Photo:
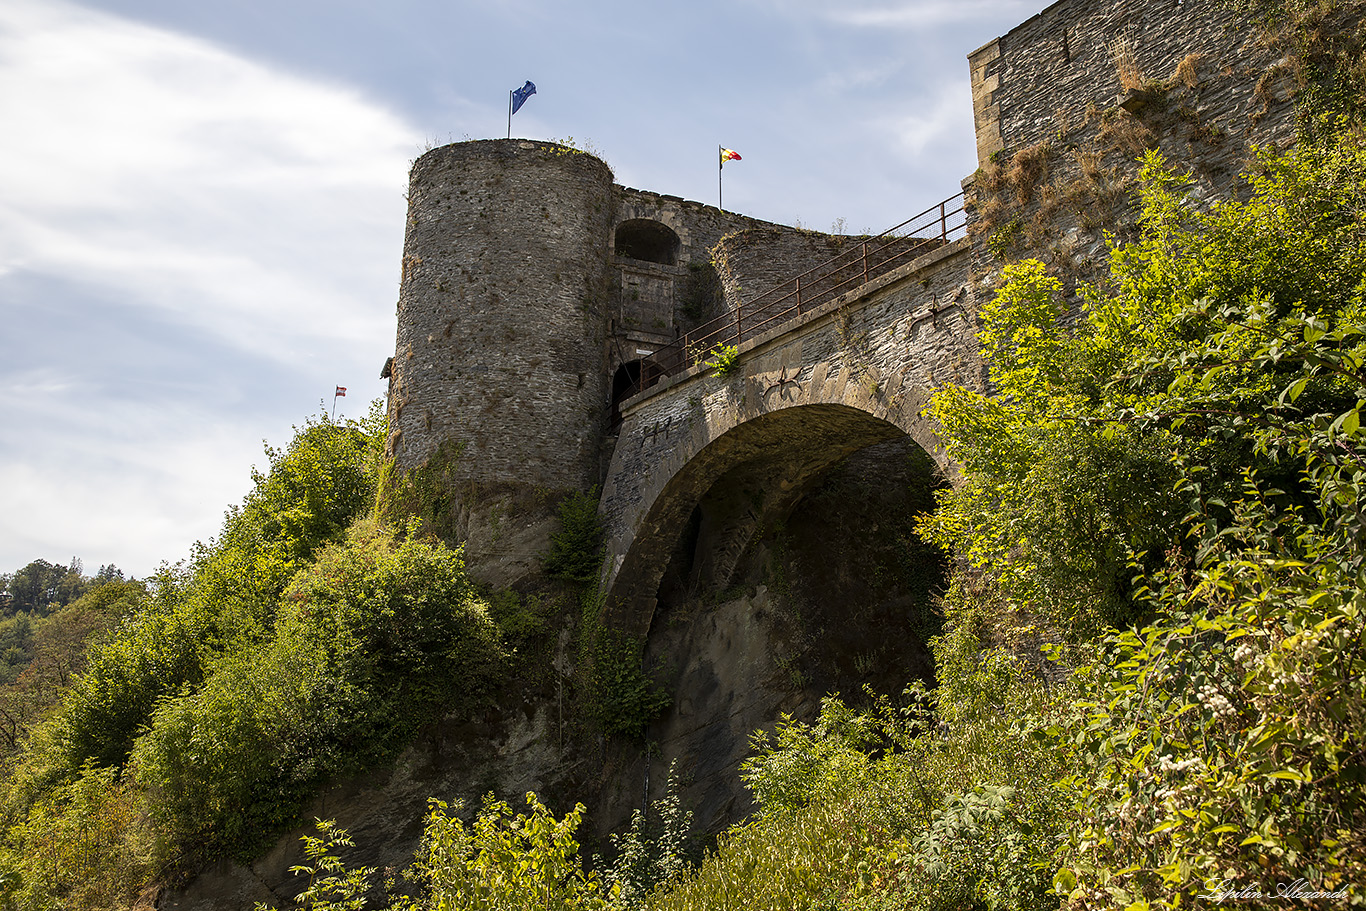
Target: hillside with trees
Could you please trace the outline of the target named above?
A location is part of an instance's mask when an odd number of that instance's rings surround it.
[[[582,864],[574,834],[581,808],[559,819],[533,795],[526,809],[493,799],[471,820],[435,804],[403,907],[509,908],[588,908],[1184,907],[1215,891],[1276,895],[1277,884],[1301,881],[1308,907],[1360,902],[1366,870],[1366,653],[1362,410],[1366,388],[1366,147],[1352,129],[1331,142],[1263,156],[1250,173],[1247,201],[1195,205],[1180,174],[1153,154],[1144,162],[1140,241],[1113,251],[1108,283],[1086,290],[1083,319],[1066,321],[1061,285],[1036,261],[1016,263],[982,319],[995,394],[945,386],[932,403],[964,482],[942,491],[920,534],[956,558],[934,652],[938,686],[882,695],[859,711],[832,696],[816,723],[784,722],[742,772],[762,811],[722,836],[700,861],[686,839],[686,807],[659,805],[617,840],[615,861]],[[321,781],[389,759],[427,721],[495,690],[527,618],[491,604],[466,578],[458,551],[374,515],[382,418],[358,422],[309,421],[225,518],[222,535],[142,584],[109,578],[59,602],[74,572],[34,564],[13,583],[6,635],[34,644],[25,675],[52,653],[69,656],[47,679],[64,688],[47,718],[26,727],[4,785],[0,884],[11,907],[132,908],[177,869],[220,855],[249,857],[289,824]],[[317,863],[303,907],[334,908],[376,884],[338,860],[346,835],[327,827],[310,846]],[[70,644],[94,637],[81,666]]]
[[[596,851],[581,845],[585,807],[556,794],[490,795],[482,804],[430,803],[420,848],[405,869],[379,871],[353,862],[348,832],[325,818],[305,840],[296,908],[483,909],[1148,909],[1210,906],[1335,908],[1366,905],[1366,291],[1366,139],[1357,104],[1366,81],[1358,54],[1310,92],[1298,145],[1257,155],[1235,200],[1201,198],[1180,166],[1151,151],[1142,158],[1135,239],[1112,244],[1105,278],[1072,296],[1044,262],[1011,262],[979,315],[990,393],[945,384],[929,404],[961,476],[916,523],[917,548],[936,549],[950,567],[930,645],[935,677],[895,691],[828,696],[817,719],[784,718],[770,734],[757,733],[741,775],[758,811],[711,839],[699,839],[676,785]],[[173,886],[213,863],[258,858],[295,826],[327,784],[387,766],[441,719],[478,717],[536,681],[561,635],[573,640],[576,688],[559,707],[591,749],[641,737],[667,700],[631,650],[598,623],[600,536],[590,492],[564,498],[541,592],[494,591],[470,581],[462,553],[399,507],[379,407],[362,421],[310,417],[253,477],[252,492],[226,512],[220,534],[143,581],[38,560],[3,578],[0,631],[0,909],[149,909]]]

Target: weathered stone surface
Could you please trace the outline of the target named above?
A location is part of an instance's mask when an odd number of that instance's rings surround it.
[[[489,788],[511,798],[527,788],[595,803],[592,825],[600,835],[662,789],[669,758],[681,759],[701,825],[714,829],[747,808],[734,774],[750,732],[788,711],[809,715],[824,688],[862,679],[863,664],[907,678],[929,674],[911,630],[895,629],[911,646],[880,664],[861,661],[869,639],[820,633],[852,626],[831,593],[853,588],[839,566],[813,567],[804,585],[819,621],[806,635],[830,646],[824,656],[794,645],[777,592],[756,578],[775,519],[823,523],[802,511],[850,453],[888,445],[919,445],[952,478],[922,407],[943,381],[987,388],[975,341],[977,296],[988,294],[1003,259],[1040,256],[1074,288],[1106,263],[1105,231],[1131,231],[1135,157],[1150,146],[1191,172],[1202,198],[1231,194],[1252,145],[1283,141],[1293,133],[1293,89],[1249,26],[1216,0],[1063,0],[969,55],[979,172],[967,181],[971,241],[950,244],[795,322],[744,342],[732,376],[693,369],[639,395],[628,373],[684,327],[682,290],[694,267],[718,260],[729,307],[828,258],[851,241],[752,220],[695,202],[617,186],[601,161],[553,145],[516,140],[464,143],[432,151],[415,164],[390,390],[391,451],[401,468],[417,467],[446,440],[464,444],[458,470],[466,491],[450,504],[474,574],[499,586],[531,576],[552,527],[554,494],[602,482],[614,622],[641,635],[674,695],[674,707],[649,732],[661,749],[653,761],[621,743],[564,756],[555,692],[516,694],[496,717],[439,725],[389,770],[330,789],[309,814],[334,816],[358,834],[357,862],[390,867],[410,859],[427,796],[475,798]],[[298,860],[298,829],[250,869],[219,864],[160,907],[234,910],[297,893],[286,869]],[[668,591],[701,577],[742,591],[689,614]],[[896,599],[867,598],[859,621],[887,629],[906,613]],[[695,535],[693,561],[677,581],[666,577],[685,534]],[[1115,57],[1121,42],[1134,70],[1122,84]],[[615,437],[607,435],[614,402],[624,419]],[[858,568],[851,556],[831,548],[847,571]]]
[[[1198,196],[1217,199],[1242,191],[1237,179],[1257,145],[1273,145],[1291,138],[1295,125],[1291,85],[1249,21],[1220,0],[1156,0],[1138,4],[1127,0],[1062,0],[969,55],[979,171],[969,182],[971,233],[978,243],[975,257],[977,274],[991,277],[1002,260],[1030,256],[1044,260],[1070,283],[1097,278],[1107,261],[1106,232],[1126,238],[1134,220],[1133,202],[1138,158],[1146,148],[1156,149],[1193,178]]]
[[[780,511],[798,500],[809,483],[851,452],[882,441],[909,434],[948,470],[922,409],[930,389],[946,380],[979,387],[982,369],[976,351],[967,241],[950,244],[781,329],[741,345],[737,370],[725,378],[702,366],[661,384],[627,403],[600,506],[608,533],[608,599],[615,623],[643,635],[649,628],[656,594],[667,558],[691,512],[724,476],[743,470],[751,487],[765,491],[768,509]],[[741,551],[761,517],[741,510],[736,516],[717,518],[735,539],[732,551]]]

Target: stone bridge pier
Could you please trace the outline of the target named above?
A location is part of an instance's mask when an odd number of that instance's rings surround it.
[[[977,349],[969,243],[963,239],[942,247],[740,347],[737,360],[724,377],[704,365],[672,376],[622,404],[623,417],[599,505],[607,532],[607,623],[643,638],[648,633],[665,573],[682,572],[724,589],[755,535],[783,519],[828,470],[859,449],[903,436],[911,437],[949,478],[954,474],[923,411],[933,387],[949,381],[981,389],[983,373]]]

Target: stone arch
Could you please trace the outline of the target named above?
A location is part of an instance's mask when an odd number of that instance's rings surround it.
[[[763,393],[765,379],[753,374],[729,385],[734,408],[706,408],[697,397],[699,413],[688,418],[694,428],[689,437],[669,450],[634,493],[636,502],[627,528],[618,529],[609,543],[608,620],[614,626],[644,637],[650,627],[660,583],[685,528],[709,539],[706,571],[724,580],[757,530],[793,507],[816,480],[851,454],[874,444],[909,436],[947,473],[953,472],[936,441],[931,423],[919,414],[926,398],[917,388],[897,389],[891,395],[843,372],[827,381],[824,366],[818,364],[808,380],[785,391]],[[694,510],[708,505],[699,530]]]
[[[642,218],[637,218],[621,222],[616,228],[614,240],[614,251],[617,255],[668,266],[677,266],[681,244],[679,236],[673,229],[659,221]]]

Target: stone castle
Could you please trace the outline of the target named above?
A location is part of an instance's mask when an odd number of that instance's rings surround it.
[[[764,222],[691,201],[616,185],[608,166],[591,155],[550,143],[506,139],[457,143],[424,154],[412,168],[394,353],[389,362],[389,456],[421,495],[424,517],[464,546],[471,573],[492,587],[534,591],[561,498],[596,489],[607,539],[605,622],[636,638],[674,704],[649,730],[652,753],[607,742],[576,751],[557,706],[574,684],[566,632],[537,683],[483,719],[455,719],[425,734],[394,768],[336,786],[306,814],[333,817],[352,832],[366,864],[401,864],[411,856],[425,800],[535,791],[566,804],[588,803],[593,839],[621,824],[643,800],[660,796],[671,760],[678,759],[700,827],[714,831],[745,814],[749,802],[735,775],[752,733],[785,712],[810,717],[824,692],[895,686],[931,673],[923,646],[926,595],[940,571],[929,556],[907,569],[907,520],[934,485],[954,478],[922,407],[937,383],[990,387],[976,348],[976,310],[1010,260],[1042,258],[1070,290],[1101,273],[1108,261],[1107,233],[1122,239],[1132,230],[1138,155],[1153,147],[1191,174],[1199,196],[1228,197],[1254,147],[1287,141],[1296,131],[1293,70],[1276,47],[1220,0],[1062,0],[968,55],[978,156],[963,163],[963,190],[942,201],[907,199],[906,212],[924,212],[884,238],[831,236]],[[297,832],[255,865],[209,873],[168,907],[227,907],[218,896],[295,890],[287,868],[298,859]]]
[[[414,471],[447,446],[448,522],[476,573],[493,585],[515,585],[533,575],[553,524],[553,505],[564,492],[600,488],[609,537],[611,590],[647,616],[631,624],[644,633],[659,569],[680,528],[719,478],[747,458],[740,426],[781,406],[838,404],[871,417],[865,434],[836,421],[825,433],[853,441],[908,433],[934,457],[933,433],[917,412],[936,381],[985,383],[975,352],[974,302],[1003,262],[1027,254],[1045,258],[1074,283],[1095,273],[1106,259],[1104,232],[1129,224],[1136,155],[1152,146],[1191,168],[1202,192],[1227,195],[1251,147],[1284,138],[1293,132],[1292,86],[1277,57],[1218,0],[1063,0],[969,55],[978,153],[963,193],[891,236],[872,239],[826,235],[759,221],[675,197],[618,186],[601,160],[576,150],[529,140],[479,140],[434,149],[412,168],[395,356],[388,364],[390,452],[400,470]],[[807,411],[794,413],[771,447],[831,454]],[[748,538],[735,522],[757,528],[781,512],[709,522],[713,548],[742,549]],[[720,341],[737,345],[740,361],[723,383],[704,367]],[[686,462],[703,455],[716,464],[693,478]],[[730,319],[744,324],[728,335],[707,334]],[[776,462],[772,472],[820,473]],[[865,351],[849,343],[854,336],[876,342]]]

